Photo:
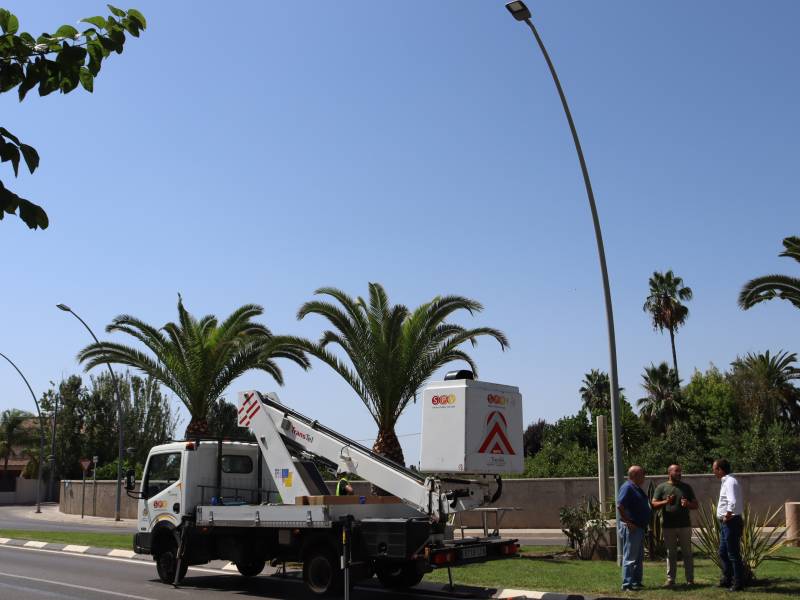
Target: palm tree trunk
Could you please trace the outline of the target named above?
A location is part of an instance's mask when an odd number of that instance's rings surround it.
[[[678,370],[676,354],[675,340],[674,329],[670,327],[669,331],[670,335],[672,353],[673,361],[673,365],[676,377],[678,388],[680,385],[680,380],[678,374]]]
[[[373,446],[373,451],[382,456],[402,466],[405,466],[404,455],[398,438],[393,428],[380,428],[377,437]],[[391,494],[374,485],[371,488],[373,495],[386,496]]]
[[[208,422],[206,418],[198,419],[193,417],[187,426],[185,432],[185,439],[189,439],[199,437],[210,437],[210,431]]]

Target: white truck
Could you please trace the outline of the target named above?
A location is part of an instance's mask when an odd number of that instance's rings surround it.
[[[401,466],[282,404],[276,395],[249,391],[238,394],[239,425],[254,434],[256,442],[197,439],[172,442],[151,448],[138,494],[138,530],[134,539],[134,551],[152,555],[162,582],[178,585],[189,566],[220,559],[232,561],[243,576],[257,576],[267,563],[301,562],[307,589],[321,595],[337,593],[361,579],[376,575],[385,587],[400,589],[414,586],[432,569],[516,556],[519,548],[516,539],[502,539],[497,530],[487,536],[454,539],[452,521],[456,513],[497,502],[503,487],[500,474],[522,470],[522,400],[517,388],[473,380],[469,371],[459,371],[424,389],[420,472]],[[363,478],[391,495],[387,496],[331,496],[316,464]],[[128,471],[126,485],[130,495],[135,488],[134,474]]]

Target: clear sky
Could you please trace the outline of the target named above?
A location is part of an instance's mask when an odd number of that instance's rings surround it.
[[[335,285],[353,294],[365,294],[368,281],[382,282],[393,300],[414,306],[440,293],[459,293],[482,301],[486,311],[464,324],[500,327],[512,341],[506,353],[486,339],[474,351],[482,379],[520,386],[527,422],[576,412],[582,375],[592,368],[608,369],[606,327],[595,241],[580,172],[557,94],[530,32],[507,14],[502,2],[220,2],[135,0],[150,26],[104,65],[93,92],[16,101],[16,93],[0,95],[2,124],[41,152],[41,168],[14,180],[7,163],[2,166],[5,184],[46,207],[52,226],[32,232],[15,216],[0,221],[0,251],[5,258],[0,310],[0,350],[15,359],[39,395],[53,382],[80,369],[74,357],[89,338],[78,322],[54,307],[59,301],[70,305],[100,333],[115,314],[130,313],[159,326],[175,318],[178,291],[192,313],[226,315],[243,303],[263,304],[264,322],[275,332],[318,337],[325,323],[315,316],[296,322],[296,310],[321,285]],[[769,350],[800,351],[800,314],[787,303],[772,302],[743,313],[735,302],[744,281],[769,272],[798,273],[798,265],[778,255],[782,237],[800,234],[798,172],[800,121],[800,4],[791,0],[763,2],[720,1],[668,3],[561,1],[529,2],[571,103],[595,188],[606,244],[616,319],[621,384],[633,401],[641,396],[642,367],[670,358],[668,335],[653,332],[642,306],[651,272],[671,268],[695,291],[688,322],[677,337],[679,367],[685,376],[712,363],[725,367],[740,353]],[[376,429],[360,401],[329,368],[317,362],[309,373],[286,364],[282,401],[359,440],[373,437]],[[20,18],[21,29],[37,34],[106,11],[102,1],[5,1]],[[34,408],[26,389],[10,366],[0,367],[0,407]],[[266,375],[252,373],[235,384],[228,398],[243,388],[275,389]],[[411,406],[398,425],[400,435],[419,433],[420,406]],[[402,437],[409,463],[418,457],[418,436]]]

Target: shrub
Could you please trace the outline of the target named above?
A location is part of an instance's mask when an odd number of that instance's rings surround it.
[[[603,510],[599,502],[594,498],[590,498],[575,506],[565,506],[560,509],[559,516],[563,533],[567,536],[570,547],[574,549],[577,557],[582,560],[590,560],[594,554],[600,539],[606,533],[608,526]]]

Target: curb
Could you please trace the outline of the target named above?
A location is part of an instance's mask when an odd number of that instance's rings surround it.
[[[8,538],[0,538],[0,546],[27,547],[25,548],[39,549],[62,552],[69,554],[89,555],[122,558],[145,561],[148,562],[152,560],[151,556],[137,554],[131,550],[115,549],[60,543]]]

